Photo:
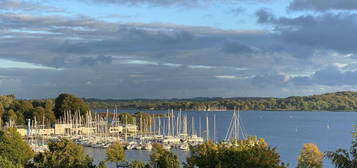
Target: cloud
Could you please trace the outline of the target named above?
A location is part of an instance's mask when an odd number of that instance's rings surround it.
[[[281,73],[276,73],[264,74],[255,76],[252,80],[252,84],[259,87],[277,86],[286,86],[289,80],[289,76],[287,74],[280,72]]]
[[[81,57],[81,60],[80,61],[82,65],[94,66],[98,64],[110,64],[112,63],[113,57],[109,56],[98,56],[96,57]]]
[[[241,43],[237,42],[234,43],[231,42],[229,43],[224,44],[223,48],[221,50],[222,52],[230,54],[249,54],[253,52],[255,52],[251,48],[245,45],[239,44]]]
[[[235,3],[235,1],[227,0],[81,0],[79,1],[84,1],[96,3],[102,3],[113,4],[122,5],[141,6],[150,6],[154,7],[163,6],[167,6],[174,7],[172,6],[185,7],[190,7],[207,6],[208,4],[217,3],[222,3],[231,4]]]
[[[353,45],[357,38],[354,33],[357,28],[357,14],[345,12],[341,13],[325,13],[314,16],[312,15],[305,15],[292,18],[286,17],[276,17],[265,10],[260,10],[256,13],[258,18],[259,23],[271,25],[276,33],[276,37],[281,39],[289,46],[295,46],[292,50],[284,46],[283,49],[293,52],[296,50],[301,50],[310,51],[304,54],[306,55],[311,56],[317,50],[331,50],[343,53],[353,53],[357,51],[356,47]],[[304,57],[304,55],[299,56]]]
[[[318,11],[335,10],[356,10],[357,8],[357,1],[353,0],[294,0],[290,3],[289,8],[289,9],[294,10],[314,10]]]
[[[17,0],[1,0],[0,3],[1,8],[0,10],[14,10],[31,11],[40,11],[38,10],[45,11],[63,11],[56,8],[48,6],[42,5],[39,3],[34,3],[29,1]]]
[[[352,57],[343,57],[344,52],[353,55],[355,50],[347,45],[338,47],[330,46],[326,42],[317,40],[313,45],[310,41],[309,36],[313,36],[318,29],[335,20],[343,20],[337,23],[351,22],[341,29],[347,34],[354,24],[347,18],[331,15],[331,21],[325,23],[321,21],[328,17],[321,16],[317,17],[310,16],[292,18],[276,17],[265,11],[261,11],[260,18],[260,23],[270,25],[274,28],[274,32],[251,30],[224,30],[210,27],[155,23],[117,23],[95,19],[90,17],[76,16],[44,15],[4,13],[0,15],[1,28],[0,43],[0,59],[11,60],[49,67],[52,69],[20,69],[3,68],[0,75],[16,81],[26,81],[26,85],[14,85],[15,93],[22,97],[54,97],[61,92],[69,92],[85,97],[120,98],[153,97],[158,98],[179,97],[214,96],[270,96],[275,94],[284,95],[291,94],[295,86],[313,86],[323,82],[313,78],[303,79],[289,75],[299,73],[319,71],[324,64],[333,65],[337,59],[340,65],[349,63]],[[332,24],[331,29],[319,30],[324,35],[336,30]],[[332,40],[338,40],[338,36],[330,35]],[[344,38],[352,41],[354,37],[349,37],[345,34]],[[340,68],[351,68],[350,64]],[[285,88],[290,92],[283,92],[281,88]],[[320,49],[326,52],[315,52]],[[332,53],[338,53],[335,57]]]

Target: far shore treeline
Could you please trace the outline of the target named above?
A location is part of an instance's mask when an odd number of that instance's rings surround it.
[[[3,124],[10,121],[15,121],[16,124],[25,124],[27,118],[36,119],[38,123],[53,124],[56,119],[60,119],[66,112],[70,111],[73,113],[78,112],[82,115],[86,114],[91,109],[101,109],[112,108],[125,109],[146,110],[165,110],[169,109],[196,110],[202,111],[207,110],[215,111],[216,110],[232,110],[235,106],[241,110],[260,110],[267,111],[271,110],[300,111],[357,111],[357,92],[338,92],[319,95],[307,96],[298,96],[283,98],[203,98],[181,99],[144,99],[122,100],[114,100],[110,99],[106,100],[96,99],[82,99],[70,94],[61,94],[54,99],[26,100],[16,99],[15,95],[8,95],[0,96],[0,114]],[[126,112],[122,115],[129,115]],[[137,115],[143,115],[141,112]],[[107,115],[103,113],[102,115]]]
[[[79,114],[83,116],[91,112],[93,113],[87,103],[80,98],[70,94],[62,93],[57,98],[53,99],[29,100],[24,100],[16,99],[15,95],[8,95],[0,96],[0,127],[5,126],[17,125],[18,126],[23,126],[27,124],[27,118],[37,122],[37,124],[50,126],[55,123],[56,120],[60,120],[66,117],[68,114],[75,115]],[[128,124],[132,124],[136,122],[141,122],[142,119],[144,123],[149,121],[149,118],[153,116],[147,113],[141,112],[137,112],[134,114],[130,114],[126,112],[117,114],[119,119],[122,123],[127,122]],[[96,113],[103,117],[113,117],[114,114],[111,112],[104,112]],[[168,117],[164,114],[157,114],[156,116],[160,115],[160,117]]]
[[[112,108],[129,109],[152,110],[166,110],[169,108],[187,110],[197,110],[202,111],[209,110],[213,111],[218,110],[226,110],[224,109],[232,110],[235,106],[241,110],[251,110],[274,111],[357,111],[357,92],[346,91],[344,92],[328,93],[320,95],[306,96],[296,96],[284,98],[261,98],[257,97],[225,98],[203,98],[181,99],[138,99],[126,100],[104,99],[84,99],[88,104],[90,108]]]

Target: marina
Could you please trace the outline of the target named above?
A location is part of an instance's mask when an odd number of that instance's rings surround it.
[[[105,148],[109,146],[112,142],[119,140],[125,145],[127,156],[127,160],[140,160],[147,161],[153,142],[163,144],[164,148],[172,151],[177,154],[182,162],[189,156],[189,144],[199,144],[208,139],[217,142],[226,141],[231,138],[241,138],[252,136],[263,138],[273,147],[277,147],[283,161],[294,165],[300,148],[305,143],[309,142],[316,143],[322,151],[332,151],[338,148],[348,148],[351,142],[354,120],[357,114],[346,112],[304,112],[282,111],[238,111],[219,111],[215,112],[168,110],[170,111],[159,111],[149,110],[139,113],[135,110],[111,110],[118,115],[125,112],[132,115],[139,114],[129,125],[129,120],[122,122],[115,122],[120,119],[110,119],[110,110],[104,110],[105,115],[101,114],[102,109],[97,109],[92,120],[77,117],[65,117],[55,123],[61,124],[56,127],[51,128],[47,128],[42,125],[30,124],[31,134],[26,137],[27,129],[23,128],[19,128],[18,132],[24,132],[27,140],[35,151],[40,152],[46,149],[46,141],[51,140],[55,140],[62,137],[70,138],[75,142],[84,146],[86,151],[94,158],[97,163],[105,158]],[[144,114],[151,117],[152,125],[147,125],[144,123],[149,123]],[[324,164],[327,168],[332,167],[331,163],[325,159]],[[51,134],[59,131],[61,135]],[[127,124],[128,131],[124,129]],[[88,125],[92,125],[90,130]]]
[[[132,123],[128,123],[127,116],[122,121],[118,116],[118,112],[115,108],[113,112],[106,111],[105,113],[94,113],[88,112],[83,117],[77,113],[73,114],[70,112],[65,113],[64,117],[57,121],[53,127],[46,127],[44,124],[40,125],[37,123],[36,118],[32,121],[28,119],[27,128],[17,128],[18,132],[25,137],[34,151],[41,152],[46,149],[46,145],[45,141],[54,141],[63,138],[68,138],[85,147],[98,148],[108,148],[113,142],[118,141],[122,143],[125,149],[130,150],[151,150],[153,143],[161,143],[166,150],[179,150],[188,151],[189,147],[201,144],[205,141],[211,140],[216,142],[216,115],[211,116],[207,115],[202,117],[195,118],[194,116],[189,117],[187,112],[168,110],[165,115],[147,114],[139,113]],[[239,139],[239,132],[244,131],[239,128],[239,110],[234,110],[232,114],[231,123],[228,129],[225,141],[232,139]]]

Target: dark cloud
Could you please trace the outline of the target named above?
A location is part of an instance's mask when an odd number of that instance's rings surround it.
[[[343,85],[356,85],[357,83],[357,71],[344,71],[346,72],[341,71],[334,67],[328,67],[330,68],[323,69],[315,73],[312,78],[314,80],[319,84],[326,85],[334,86]]]
[[[111,64],[113,59],[111,56],[98,56],[96,57],[82,57],[80,61],[82,65],[94,66],[98,64]]]
[[[289,9],[294,10],[315,10],[319,11],[332,10],[336,10],[334,9],[341,10],[356,10],[357,8],[357,1],[353,0],[294,0],[290,3],[289,8]]]
[[[55,16],[15,14],[4,13],[0,15],[0,59],[11,60],[52,67],[52,69],[24,69],[14,68],[10,69],[2,68],[0,72],[0,86],[4,86],[4,90],[11,91],[24,97],[38,97],[40,92],[45,97],[53,97],[62,92],[71,92],[82,97],[125,98],[148,97],[186,97],[209,96],[229,96],[244,95],[248,96],[274,94],[283,87],[290,87],[291,83],[297,85],[312,85],[325,82],[317,79],[319,75],[308,79],[296,78],[289,78],[289,73],[319,70],[322,63],[313,60],[320,59],[330,63],[325,55],[320,56],[313,53],[318,49],[323,49],[341,52],[352,52],[356,51],[346,42],[354,40],[354,36],[343,35],[354,29],[354,22],[343,16],[332,15],[328,17],[324,15],[316,17],[309,16],[293,18],[276,17],[265,11],[258,12],[259,23],[268,24],[274,27],[274,32],[234,30],[225,30],[206,27],[153,23],[149,24],[135,23],[118,24],[95,19],[88,17]],[[336,25],[326,26],[336,20],[339,25],[346,25],[338,35],[328,35],[337,29]],[[339,40],[340,36],[347,39],[341,45],[331,46],[326,41]],[[309,36],[315,37],[315,33],[328,36],[314,41]],[[273,87],[274,89],[267,91],[266,87]],[[318,28],[325,29],[317,32]],[[5,79],[12,82],[4,82]],[[314,83],[308,83],[309,79]]]
[[[329,66],[329,67],[324,68],[317,71],[312,75],[310,76],[300,76],[292,78],[288,81],[296,85],[307,86],[312,86],[316,84],[319,85],[332,86],[336,87],[337,86],[352,86],[357,85],[357,71],[342,71],[337,68],[337,67],[333,66]]]
[[[282,86],[286,86],[289,79],[289,78],[286,74],[280,73],[271,73],[269,74],[264,74],[255,76],[252,80],[252,84],[259,87],[280,86],[281,88]]]
[[[253,52],[254,52],[254,50],[247,46],[241,44],[237,42],[235,43],[229,42],[231,43],[228,43],[224,44],[223,48],[221,50],[222,52],[230,54],[249,54]]]
[[[349,13],[339,13],[335,14],[331,13],[326,13],[315,16],[309,15],[292,18],[284,17],[275,17],[265,10],[261,10],[256,13],[258,17],[258,23],[269,24],[273,26],[275,31],[277,32],[276,37],[279,38],[289,45],[297,45],[293,48],[298,50],[300,46],[306,49],[310,48],[311,50],[310,54],[313,54],[313,50],[332,50],[337,51],[343,53],[347,53],[356,52],[357,50],[353,42],[357,40],[357,37],[354,32],[357,28],[357,14]]]

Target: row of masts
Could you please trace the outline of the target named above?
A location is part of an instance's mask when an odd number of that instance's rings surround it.
[[[217,139],[216,134],[216,114],[208,116],[208,112],[205,117],[198,116],[196,119],[195,116],[188,117],[188,114],[181,111],[176,112],[172,109],[167,111],[167,115],[158,114],[142,115],[136,116],[136,118],[132,124],[136,125],[138,129],[136,135],[142,137],[152,136],[173,137],[182,137],[195,136],[204,138],[206,140],[213,140],[215,143]],[[87,135],[107,137],[105,136],[117,137],[118,139],[123,138],[126,143],[128,139],[128,130],[126,127],[128,124],[128,119],[126,114],[124,123],[120,120],[118,110],[114,108],[114,112],[110,116],[108,108],[104,116],[97,113],[96,114],[89,111],[83,116],[79,111],[73,113],[70,111],[66,111],[63,117],[56,121],[56,124],[64,124],[69,125],[69,127],[76,131],[72,131],[66,132],[66,136],[83,135],[83,132],[77,131],[82,127],[95,130]],[[233,114],[225,139],[225,140],[234,139],[239,139],[241,135],[244,138],[244,134],[240,135],[241,130],[240,123],[239,111],[235,107]],[[111,127],[112,128],[116,129],[121,126],[126,128],[121,132],[110,132]],[[33,130],[39,129],[36,118],[31,124]],[[213,133],[210,132],[210,121],[213,121]],[[42,130],[45,126],[44,122],[45,118],[43,116],[42,123]],[[202,120],[204,120],[204,129],[202,126]],[[32,134],[36,134],[35,130]]]

